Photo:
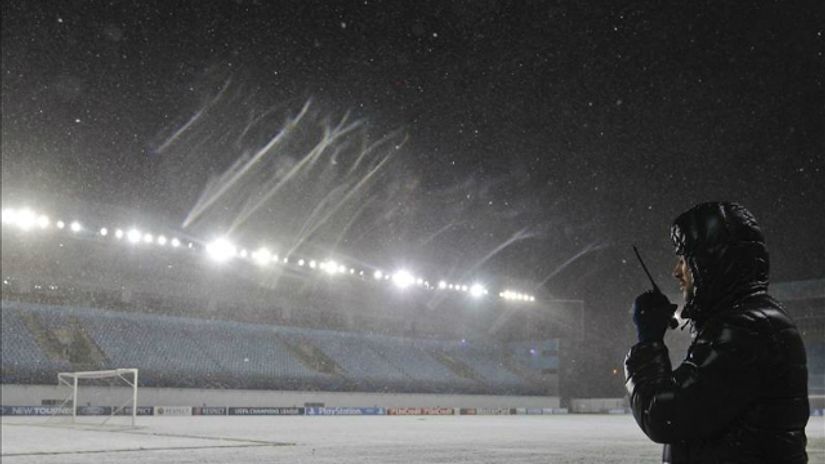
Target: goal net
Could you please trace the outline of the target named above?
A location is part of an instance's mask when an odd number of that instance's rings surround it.
[[[135,419],[137,414],[138,376],[138,369],[130,368],[108,370],[58,373],[58,387],[66,394],[56,413],[47,421],[54,425],[64,425],[68,424],[95,427],[135,427]]]

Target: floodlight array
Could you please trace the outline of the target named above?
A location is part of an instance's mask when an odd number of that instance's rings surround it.
[[[320,260],[305,256],[281,256],[264,245],[251,252],[235,244],[227,237],[218,237],[202,246],[197,246],[191,241],[185,242],[178,237],[155,234],[137,227],[113,228],[104,226],[88,229],[78,220],[73,220],[67,223],[62,220],[58,220],[53,223],[58,230],[68,229],[69,234],[76,236],[93,236],[100,240],[115,242],[124,242],[130,246],[139,247],[156,246],[162,248],[180,248],[185,244],[187,249],[197,252],[202,252],[215,263],[222,264],[234,260],[247,261],[264,269],[276,266],[293,266],[319,272],[330,277],[339,276],[347,276],[367,280],[390,283],[399,290],[418,288],[434,291],[451,291],[464,293],[474,298],[483,298],[489,294],[488,289],[480,283],[460,283],[441,280],[436,284],[431,284],[429,280],[406,269],[387,271],[380,269],[357,269],[331,259]],[[28,208],[17,209],[11,208],[2,208],[2,226],[25,232],[50,229],[52,220],[46,215]],[[500,298],[507,300],[534,302],[536,297],[511,290],[506,290],[499,293]]]
[[[49,228],[51,221],[47,215],[39,213],[28,208],[17,209],[9,208],[3,208],[2,213],[2,222],[3,226],[14,227],[22,231],[27,232],[31,230],[41,230]]]
[[[498,294],[500,297],[506,300],[510,300],[528,302],[534,302],[536,297],[511,290],[506,290]]]

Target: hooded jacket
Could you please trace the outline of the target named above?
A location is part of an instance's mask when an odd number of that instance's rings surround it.
[[[681,316],[694,322],[695,337],[681,366],[672,371],[667,349],[662,341],[636,344],[630,351],[625,361],[626,383],[634,418],[647,436],[665,446],[664,461],[672,463],[807,463],[805,427],[809,416],[805,349],[796,327],[779,304],[767,294],[769,261],[763,235],[752,214],[740,205],[729,203],[707,203],[696,206],[678,217],[670,230],[677,254],[684,256],[694,278],[694,293],[686,302]]]

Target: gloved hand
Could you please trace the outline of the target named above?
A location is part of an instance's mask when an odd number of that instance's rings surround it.
[[[676,309],[677,305],[671,303],[666,296],[659,292],[651,290],[641,294],[635,300],[633,306],[633,321],[636,326],[638,339],[639,342],[662,341],[666,331]]]

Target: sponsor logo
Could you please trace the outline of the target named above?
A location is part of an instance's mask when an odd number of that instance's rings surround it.
[[[160,416],[188,416],[192,415],[192,407],[188,406],[155,406],[155,415]]]
[[[386,410],[388,415],[453,415],[455,412],[453,408],[390,408]]]
[[[111,415],[112,408],[108,406],[79,406],[77,410],[78,415],[92,416],[103,415]]]
[[[136,415],[141,416],[150,416],[154,415],[154,407],[150,406],[138,406],[137,408]],[[115,411],[115,415],[127,415],[127,416],[132,414],[132,406],[127,406],[123,408]]]
[[[382,415],[386,414],[385,408],[375,407],[360,408],[358,407],[309,407],[306,410],[306,415],[312,416],[317,415],[321,416],[326,415]]]
[[[192,415],[227,415],[227,407],[192,407]]]
[[[72,415],[72,407],[48,406],[2,406],[2,415],[7,416],[41,416],[64,415]]]
[[[300,407],[231,407],[227,409],[229,415],[290,415],[288,416],[297,415],[304,415],[304,408]]]
[[[511,415],[511,409],[507,408],[477,408],[476,413],[479,415]]]

